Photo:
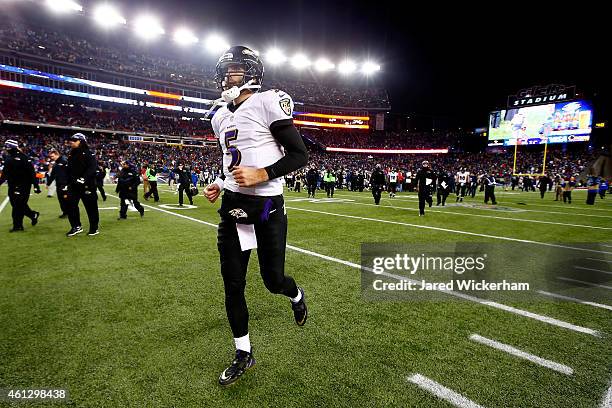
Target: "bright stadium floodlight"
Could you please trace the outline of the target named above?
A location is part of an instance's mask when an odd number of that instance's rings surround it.
[[[320,72],[323,72],[328,71],[335,68],[335,65],[325,58],[319,58],[315,63],[315,69]]]
[[[100,4],[94,9],[93,18],[101,27],[106,28],[110,28],[121,24],[126,25],[126,20],[119,12],[119,11],[112,6],[108,4]]]
[[[178,44],[182,46],[186,46],[194,44],[198,42],[198,38],[187,28],[180,28],[175,31],[174,36],[174,41]]]
[[[71,0],[47,0],[46,3],[49,9],[57,13],[65,13],[74,11],[81,12],[83,9],[81,5]]]
[[[265,60],[267,64],[268,63],[272,65],[278,65],[283,63],[287,61],[287,58],[282,51],[276,48],[271,48],[273,49],[268,50],[265,56]]]
[[[134,29],[136,34],[140,37],[146,40],[150,40],[155,38],[165,33],[159,22],[154,16],[145,15],[136,19],[134,25]]]
[[[296,54],[291,60],[291,65],[296,69],[300,70],[306,68],[311,65],[311,63],[309,59],[303,54]]]
[[[350,60],[345,60],[339,64],[338,69],[341,74],[349,74],[354,72],[357,68],[356,64]]]
[[[380,71],[380,65],[370,61],[367,61],[363,63],[361,70],[365,75],[370,75],[378,71]]]
[[[208,51],[214,55],[218,55],[230,48],[230,46],[228,42],[220,36],[215,34],[213,34],[208,36],[205,42],[205,46]]]

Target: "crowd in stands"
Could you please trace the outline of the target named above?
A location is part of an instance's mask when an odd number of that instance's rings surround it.
[[[34,91],[9,91],[5,89],[0,89],[0,111],[4,119],[67,126],[75,126],[88,128],[183,137],[194,137],[205,138],[212,137],[212,130],[209,122],[200,119],[201,115],[195,116],[182,112],[127,105],[122,105]],[[186,120],[181,118],[191,118]]]
[[[117,48],[118,42],[104,44],[101,38],[95,40],[87,39],[54,30],[20,22],[13,21],[0,28],[0,47],[19,52],[38,56],[57,61],[83,65],[116,73],[133,75],[144,78],[214,90],[216,86],[214,82],[214,63],[204,63],[197,61],[190,53],[191,61],[184,60],[185,56],[155,55],[153,50],[140,50],[133,47]],[[264,89],[277,88],[289,93],[297,101],[314,104],[347,107],[378,108],[389,108],[388,94],[382,89],[362,86],[352,86],[336,84],[332,86],[314,82],[274,79],[268,76],[264,79]]]
[[[417,132],[369,131],[359,130],[352,131],[342,130],[325,131],[327,130],[315,131],[303,128],[302,133],[305,137],[322,146],[327,147],[358,148],[369,148],[390,149],[409,148],[413,149],[438,148],[450,148],[457,144],[459,134],[455,132]]]

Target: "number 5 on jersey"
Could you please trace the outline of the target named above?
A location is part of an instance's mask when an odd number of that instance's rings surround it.
[[[225,145],[227,149],[228,154],[231,154],[231,161],[228,167],[228,171],[232,171],[234,167],[239,165],[241,161],[241,153],[236,146],[230,144],[238,138],[238,129],[233,129],[225,132]]]

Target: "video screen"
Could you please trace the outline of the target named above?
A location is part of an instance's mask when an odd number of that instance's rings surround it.
[[[558,103],[495,111],[490,114],[488,140],[489,138],[489,146],[509,146],[525,144],[560,143],[584,141],[588,141],[592,130],[592,107],[588,101],[580,100],[576,101]]]

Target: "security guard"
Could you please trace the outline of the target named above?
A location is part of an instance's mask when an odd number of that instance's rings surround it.
[[[382,193],[385,187],[385,175],[381,168],[381,164],[376,164],[375,168],[372,173],[370,180],[370,184],[373,197],[376,205],[379,205]]]
[[[424,216],[425,203],[426,201],[431,208],[433,202],[432,197],[433,188],[435,185],[436,177],[434,173],[431,169],[428,161],[426,160],[422,162],[422,166],[417,172],[416,178],[418,195],[419,203],[419,216]]]
[[[2,173],[0,175],[0,185],[7,181],[8,185],[8,194],[10,203],[12,207],[13,228],[9,232],[23,231],[23,218],[26,216],[31,219],[31,225],[35,226],[41,213],[31,210],[28,204],[31,189],[32,185],[36,194],[41,192],[35,170],[31,160],[20,150],[18,142],[12,139],[7,139],[4,145],[7,152],[7,156]]]
[[[315,195],[317,183],[319,175],[317,170],[316,170],[314,165],[312,165],[312,166],[308,171],[306,175],[306,179],[308,191],[308,198],[315,198]]]
[[[67,218],[69,211],[68,191],[69,179],[67,159],[64,155],[61,155],[57,149],[54,148],[49,151],[49,157],[54,163],[46,183],[49,187],[55,180],[58,200],[62,213],[58,218]]]
[[[71,229],[66,235],[71,237],[79,233],[83,232],[80,219],[79,202],[82,200],[88,216],[89,222],[89,230],[88,235],[93,236],[99,234],[99,214],[97,202],[96,170],[97,164],[94,154],[89,149],[85,135],[81,133],[76,133],[70,138],[71,148],[68,158],[68,170],[70,177],[70,183],[68,188],[69,202],[69,218]]]
[[[159,202],[159,196],[157,186],[157,172],[154,163],[152,166],[148,166],[145,175],[149,183],[150,187],[149,191],[143,196],[147,201],[152,194],[154,198],[154,202]]]
[[[116,191],[119,195],[120,201],[120,214],[118,220],[127,219],[127,210],[128,206],[126,200],[131,202],[139,212],[142,218],[144,215],[144,209],[138,200],[137,190],[140,183],[140,176],[137,169],[125,160],[121,162],[121,169],[118,175]]]
[[[325,188],[327,196],[327,198],[333,198],[336,180],[335,174],[332,172],[331,168],[328,168],[325,173],[324,176],[323,180],[325,184]]]
[[[187,169],[184,168],[183,164],[179,164],[177,169],[174,170],[175,174],[177,174],[179,179],[179,186],[178,190],[179,196],[179,206],[182,207],[183,205],[183,192],[185,192],[189,201],[190,205],[193,205],[193,201],[192,197],[191,188],[192,181],[191,172]]]

